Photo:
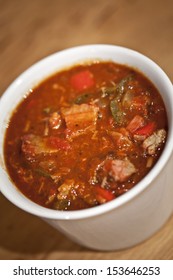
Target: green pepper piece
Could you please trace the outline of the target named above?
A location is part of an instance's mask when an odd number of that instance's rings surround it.
[[[109,87],[103,87],[101,88],[102,94],[101,98],[102,97],[103,98],[107,96],[113,95],[117,100],[119,100],[123,97],[122,96],[125,92],[125,87],[128,82],[132,80],[133,76],[133,74],[132,76],[131,74],[127,76],[121,80],[120,81],[119,83],[114,85],[115,86]]]
[[[124,120],[124,114],[120,107],[120,104],[117,103],[119,102],[115,99],[111,101],[110,104],[110,109],[113,117],[117,125],[121,126],[123,124]]]
[[[70,201],[66,199],[62,199],[64,200],[59,200],[55,202],[53,206],[55,208],[53,209],[60,210],[68,210],[68,208],[70,205]]]
[[[43,170],[39,168],[38,168],[34,170],[37,174],[44,177],[51,178],[51,175]]]
[[[90,93],[87,93],[77,96],[75,100],[74,101],[75,104],[80,104],[87,103],[92,96],[92,94]]]
[[[102,97],[103,98],[107,96],[112,95],[112,94],[115,95],[116,91],[116,86],[112,86],[114,87],[103,87],[101,88],[102,94],[101,98]]]
[[[127,76],[121,80],[118,84],[116,88],[116,94],[117,92],[116,99],[119,100],[120,100],[125,92],[125,87],[129,81],[131,81],[133,77],[132,75],[129,75]]]

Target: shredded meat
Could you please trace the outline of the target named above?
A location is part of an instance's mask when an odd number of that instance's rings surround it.
[[[60,149],[65,150],[71,149],[69,144],[66,140],[55,137],[49,136],[51,137],[43,137],[37,136],[33,134],[27,134],[22,137],[22,145],[21,147],[22,151],[25,155],[28,160],[32,159],[36,156],[40,154],[50,154],[58,152]]]
[[[98,113],[98,107],[97,107],[93,105],[84,104],[78,105],[74,104],[69,108],[62,108],[61,111],[62,115],[64,118],[68,129],[74,132],[87,129],[88,128],[95,129],[96,122]]]
[[[142,145],[144,149],[147,153],[147,154],[152,155],[154,155],[156,151],[163,142],[164,144],[166,137],[166,131],[163,129],[159,129],[161,130],[158,130],[151,135],[145,139]]]
[[[122,128],[118,130],[120,131],[110,131],[109,134],[111,137],[113,141],[116,145],[118,149],[116,151],[118,155],[125,155],[129,152],[133,151],[134,147],[133,143],[130,138],[129,133],[125,128]]]
[[[114,178],[115,182],[123,182],[127,180],[131,175],[137,172],[137,170],[133,164],[127,159],[121,160],[117,159],[111,160],[113,159],[107,159],[104,164],[103,169],[108,172],[110,176]]]
[[[144,125],[144,118],[139,115],[136,115],[129,123],[127,127],[128,130],[132,133],[133,133],[138,129]]]

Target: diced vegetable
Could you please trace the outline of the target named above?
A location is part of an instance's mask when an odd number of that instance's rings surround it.
[[[72,86],[75,90],[80,91],[87,89],[93,86],[95,82],[94,83],[94,78],[92,73],[88,70],[85,70],[80,72],[76,74],[75,74],[71,77],[70,82]]]
[[[77,104],[87,103],[93,95],[90,93],[87,93],[80,95],[75,98],[74,103]]]
[[[114,86],[110,87],[103,87],[101,88],[102,94],[102,96],[100,97],[105,98],[106,96],[115,95],[116,94],[116,90],[117,86]]]
[[[110,191],[105,189],[100,186],[96,185],[98,186],[93,187],[95,188],[96,196],[97,201],[102,204],[103,203],[113,200],[115,197],[115,195]]]
[[[123,124],[124,120],[124,114],[120,107],[120,105],[115,99],[111,101],[110,104],[110,109],[113,117],[117,125],[121,126]]]
[[[107,108],[109,105],[109,99],[107,98],[102,98],[98,99],[97,103],[96,103],[99,107],[100,108]]]
[[[124,95],[122,99],[122,104],[124,108],[129,109],[132,103],[132,101],[134,97],[134,91],[130,90],[127,90]]]
[[[125,112],[124,111],[122,107],[121,100],[125,92],[125,90],[126,86],[131,79],[132,79],[132,75],[128,75],[119,82],[117,86],[116,84],[116,88],[115,91],[113,86],[113,91],[115,95],[114,99],[110,101],[110,109],[113,117],[117,125],[123,125],[124,121]]]
[[[119,83],[114,85],[114,86],[107,87],[103,87],[101,88],[102,94],[102,98],[108,96],[112,95],[117,101],[121,101],[120,100],[124,94],[125,92],[125,88],[129,81],[131,81],[133,77],[131,76],[133,75],[129,75],[127,76],[121,80],[120,81]]]
[[[44,177],[51,178],[51,175],[47,172],[40,168],[37,168],[33,170],[39,175]]]
[[[120,99],[125,92],[125,87],[128,83],[129,82],[133,79],[133,75],[129,75],[125,77],[118,83],[116,90],[117,94],[118,92],[117,98]]]
[[[151,122],[147,124],[141,128],[137,129],[135,132],[136,135],[140,135],[143,136],[141,135],[147,136],[151,135],[154,131],[156,126],[155,122]]]

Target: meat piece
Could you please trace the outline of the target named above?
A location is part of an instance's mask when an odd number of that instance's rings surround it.
[[[116,144],[117,148],[117,153],[119,156],[122,155],[126,155],[127,153],[128,152],[133,151],[134,147],[133,143],[130,139],[130,137],[129,132],[124,128],[122,128],[117,131],[110,131],[109,134],[111,137],[114,143]]]
[[[98,107],[97,107],[94,105],[83,104],[79,105],[77,105],[75,104],[68,108],[62,108],[61,111],[63,118],[64,118],[68,129],[72,132],[82,131],[88,128],[93,129],[95,129],[98,112]]]
[[[144,124],[144,118],[139,115],[136,115],[130,122],[127,127],[128,131],[131,131],[129,132],[134,133],[137,129],[141,128]]]
[[[43,138],[39,136],[37,136],[33,134],[27,134],[22,137],[22,143],[21,147],[22,151],[25,155],[28,160],[33,159],[34,159],[34,157],[40,154],[49,154],[58,152],[60,150],[66,150],[70,149],[70,145],[69,144],[66,140],[58,138],[59,137],[47,137]]]
[[[163,129],[159,129],[161,130],[158,130],[151,135],[145,139],[142,145],[144,149],[147,153],[147,154],[152,155],[154,155],[158,147],[165,142],[166,136],[166,131]]]
[[[124,182],[133,174],[137,172],[137,170],[133,164],[127,159],[121,160],[117,159],[111,160],[112,159],[107,159],[104,164],[103,168],[110,176],[114,178],[115,182]]]
[[[142,135],[134,134],[133,136],[134,140],[141,142],[145,140],[147,136],[146,135]]]
[[[47,153],[51,153],[57,151],[53,148],[54,149],[50,149],[50,147],[47,147],[46,142],[47,141],[46,138],[42,138],[39,136],[38,136],[31,134],[27,134],[22,137],[22,145],[21,147],[22,151],[28,159],[32,158],[42,153],[46,154]]]

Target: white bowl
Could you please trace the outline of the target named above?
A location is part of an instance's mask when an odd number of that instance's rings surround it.
[[[173,141],[173,88],[169,79],[162,69],[155,63],[145,56],[135,51],[122,47],[110,45],[88,45],[71,48],[54,54],[36,63],[17,78],[4,93],[0,101],[0,110],[1,114],[0,125],[0,189],[6,198],[20,208],[34,215],[39,216],[77,242],[88,247],[100,250],[111,250],[120,249],[132,246],[144,240],[153,234],[164,224],[171,214],[173,209],[173,204],[172,171],[173,165],[172,161]],[[146,177],[137,184],[134,188],[118,198],[105,204],[89,209],[73,211],[61,211],[48,209],[38,205],[28,199],[14,186],[9,177],[5,167],[3,150],[4,142],[4,136],[8,122],[12,112],[28,91],[41,81],[52,74],[62,69],[87,60],[93,60],[98,59],[105,61],[111,60],[137,69],[150,79],[159,91],[164,101],[168,115],[169,131],[167,141],[163,152],[159,160]]]

